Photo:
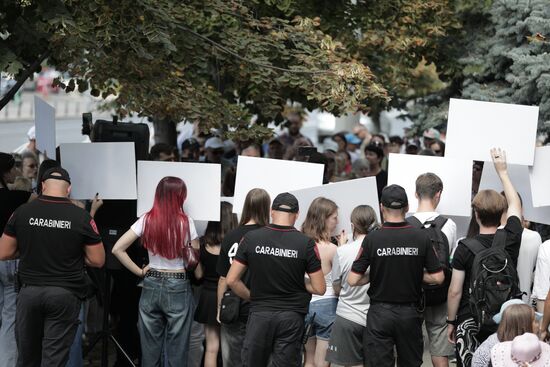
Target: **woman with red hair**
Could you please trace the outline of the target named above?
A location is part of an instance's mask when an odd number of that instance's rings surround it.
[[[185,248],[190,241],[194,249],[199,249],[198,236],[192,219],[187,216],[182,207],[187,195],[187,189],[183,180],[171,176],[162,178],[157,186],[152,209],[138,219],[124,235],[117,241],[112,252],[126,268],[138,276],[143,277],[143,288],[139,304],[139,326],[142,354],[141,366],[161,366],[162,355],[165,366],[186,366],[191,325],[193,318],[194,301],[188,277],[189,268]],[[127,254],[126,249],[140,237],[143,247],[148,250],[149,264],[143,269],[137,266]],[[195,274],[200,278],[200,265],[195,270]]]

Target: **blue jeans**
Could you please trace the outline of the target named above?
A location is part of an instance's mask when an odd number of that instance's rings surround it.
[[[5,261],[0,261],[0,357],[0,367],[11,367],[15,366],[17,359],[17,348],[15,336],[16,293],[14,283],[14,278],[17,268],[18,260],[9,260]]]
[[[84,330],[84,311],[85,307],[83,302],[80,310],[79,317],[79,323],[75,337],[69,353],[69,359],[67,363],[66,367],[82,367],[83,365],[82,337]]]
[[[141,365],[149,367],[161,366],[161,360],[164,349],[166,357],[163,363],[164,367],[187,366],[190,333],[193,316],[194,302],[191,288],[188,280],[179,279],[146,277],[143,282],[143,288],[139,304],[139,328],[142,353]]]
[[[338,300],[339,299],[334,297],[332,298],[324,298],[310,303],[308,313],[306,317],[306,322],[310,322],[314,314],[315,314],[310,337],[314,336],[321,340],[329,341],[332,327],[336,317],[336,311]]]

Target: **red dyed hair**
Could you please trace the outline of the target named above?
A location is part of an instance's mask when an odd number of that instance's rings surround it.
[[[144,231],[142,237],[142,243],[145,248],[154,254],[169,259],[174,259],[183,256],[183,249],[186,244],[189,225],[189,221],[187,216],[183,210],[183,204],[187,195],[187,189],[184,181],[177,177],[167,176],[160,180],[156,189],[153,207],[146,215],[144,223]]]

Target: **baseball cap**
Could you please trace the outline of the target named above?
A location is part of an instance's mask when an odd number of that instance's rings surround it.
[[[35,140],[36,137],[35,126],[33,126],[28,130],[27,135],[29,140]]]
[[[223,141],[218,137],[212,137],[208,139],[207,139],[205,143],[205,148],[208,149],[208,148],[215,149],[223,149],[224,147]]]
[[[71,184],[71,182],[69,174],[66,170],[61,167],[54,167],[47,170],[42,177],[42,181],[47,181],[45,180],[52,179],[63,180]]]
[[[360,145],[362,142],[362,140],[358,138],[355,134],[351,133],[347,133],[345,136],[347,143],[355,145]]]
[[[517,304],[525,304],[523,305],[527,304],[520,299],[512,299],[505,302],[501,305],[500,312],[496,314],[493,316],[493,320],[496,324],[500,324],[504,312],[509,306]],[[535,312],[535,318],[540,321],[541,320],[543,315],[539,312]]]
[[[404,188],[398,185],[393,184],[386,187],[382,190],[381,201],[382,205],[387,208],[394,209],[400,209],[406,207],[408,203],[407,195]]]
[[[437,129],[433,128],[429,128],[423,132],[423,137],[433,139],[439,139],[440,137],[440,133]]]
[[[278,195],[273,201],[272,206],[272,210],[287,212],[292,213],[297,213],[299,210],[299,204],[297,198],[293,195],[287,192],[286,193],[282,193]]]

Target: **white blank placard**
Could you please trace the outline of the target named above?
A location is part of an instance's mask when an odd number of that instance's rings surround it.
[[[401,154],[392,154],[389,155],[388,172],[388,185],[395,184],[402,186],[406,190],[409,203],[409,212],[416,212],[418,203],[415,197],[416,185],[416,180],[419,175],[430,172],[435,174],[440,177],[443,183],[443,189],[440,202],[437,208],[438,213],[445,215],[469,216],[471,212],[472,161],[468,160],[460,160],[441,157],[425,156]]]
[[[300,190],[290,191],[291,194],[295,195],[299,202],[300,210],[298,218],[296,222],[295,227],[300,230],[305,219],[309,208],[311,204],[316,198],[323,197],[334,201],[338,207],[338,216],[339,224],[335,232],[339,233],[343,228],[349,234],[351,233],[350,216],[353,209],[359,205],[369,205],[376,211],[378,223],[380,222],[379,205],[376,181],[376,177],[368,177],[319,186]]]
[[[55,108],[36,95],[34,98],[35,122],[35,126],[36,146],[39,151],[46,154],[50,159],[55,159],[56,155],[56,140],[55,117]]]
[[[550,225],[550,206],[534,208],[533,206],[530,181],[529,176],[529,170],[527,166],[517,165],[508,165],[508,174],[515,188],[520,195],[523,203],[523,211],[525,219],[531,221]],[[502,185],[493,164],[486,162],[483,169],[479,190],[486,189],[493,189],[500,193],[503,189]]]
[[[110,142],[108,143],[80,143],[60,144],[61,164],[70,173],[72,186],[71,197],[75,199],[92,199],[97,192],[102,199],[115,200],[133,200],[137,198],[136,185],[136,166],[134,142]]]
[[[235,189],[233,207],[234,213],[241,213],[246,196],[251,189],[258,188],[262,188],[268,192],[272,200],[280,193],[317,186],[321,186],[323,182],[324,165],[320,164],[252,157],[239,156],[237,165]]]
[[[202,221],[220,221],[221,164],[177,162],[138,161],[138,192],[137,213],[138,217],[150,210],[153,204],[156,188],[160,180],[167,176],[172,176],[180,178],[185,182],[187,189],[187,198],[184,204],[184,210],[193,220]]]
[[[536,147],[534,163],[532,167],[530,167],[530,181],[532,193],[533,207],[550,206],[550,146],[541,147],[537,148]]]
[[[532,165],[534,157],[539,108],[535,106],[529,106],[456,99],[450,99],[446,139],[445,157],[460,159],[467,159],[491,162],[490,149],[494,147],[505,149],[508,163],[515,164]]]

